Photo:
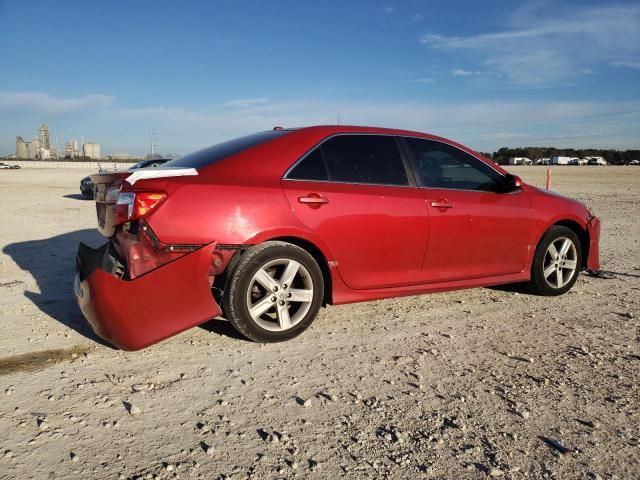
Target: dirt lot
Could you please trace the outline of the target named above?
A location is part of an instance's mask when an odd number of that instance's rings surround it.
[[[561,298],[544,298],[495,289],[480,289],[327,308],[303,337],[285,344],[261,345],[240,339],[224,321],[214,321],[140,352],[124,353],[98,343],[83,321],[72,297],[73,260],[78,240],[99,244],[92,202],[78,198],[78,182],[85,172],[50,170],[0,171],[0,478],[452,478],[639,478],[640,286],[640,167],[566,167],[554,169],[553,189],[589,203],[603,220],[601,251],[603,269],[617,273],[615,279],[605,280],[582,275],[573,290]],[[545,170],[541,167],[521,167],[512,169],[530,183],[543,185]]]

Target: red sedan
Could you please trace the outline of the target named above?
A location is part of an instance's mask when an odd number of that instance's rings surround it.
[[[297,129],[276,129],[239,138],[201,150],[151,170],[141,170],[124,177],[120,174],[94,175],[99,229],[111,240],[98,249],[79,245],[75,291],[79,306],[97,334],[122,349],[139,349],[223,314],[243,335],[262,343],[294,338],[308,328],[322,306],[465,288],[524,282],[534,294],[559,295],[569,291],[582,268],[599,269],[599,220],[580,202],[530,186],[468,148],[446,139],[410,131],[366,127],[320,126]]]

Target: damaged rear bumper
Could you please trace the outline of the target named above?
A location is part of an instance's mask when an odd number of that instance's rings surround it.
[[[162,340],[220,315],[221,309],[214,300],[211,290],[209,271],[215,243],[208,244],[167,264],[129,281],[121,279],[114,273],[118,266],[110,251],[110,242],[95,250],[81,242],[76,259],[76,276],[74,286],[75,297],[82,312],[96,334],[119,348],[126,350],[137,350]]]

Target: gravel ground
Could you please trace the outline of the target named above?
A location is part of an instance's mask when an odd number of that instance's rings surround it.
[[[556,478],[627,479],[640,477],[639,419],[640,350],[639,346],[640,254],[640,167],[566,167],[554,169],[553,189],[589,203],[603,221],[601,252],[603,269],[617,274],[609,281],[582,275],[571,292],[560,298],[541,298],[502,289],[478,289],[327,308],[303,336],[285,344],[259,345],[238,337],[225,321],[213,321],[140,352],[119,352],[97,341],[85,324],[72,298],[73,259],[78,241],[99,245],[92,202],[82,200],[76,192],[84,172],[56,170],[0,170],[0,478],[398,478]],[[519,167],[512,170],[529,183],[543,185],[545,168]]]

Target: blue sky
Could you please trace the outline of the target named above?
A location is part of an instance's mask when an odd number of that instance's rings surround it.
[[[74,137],[101,143],[103,152],[147,153],[149,129],[157,130],[158,150],[182,154],[231,137],[274,127],[337,123],[375,125],[412,129],[443,135],[484,151],[506,146],[545,145],[572,147],[638,148],[640,144],[640,1],[607,2],[495,1],[482,2],[409,0],[403,1],[180,1],[0,1],[0,155],[15,150],[15,136],[33,137],[42,121],[56,129],[61,143]]]

